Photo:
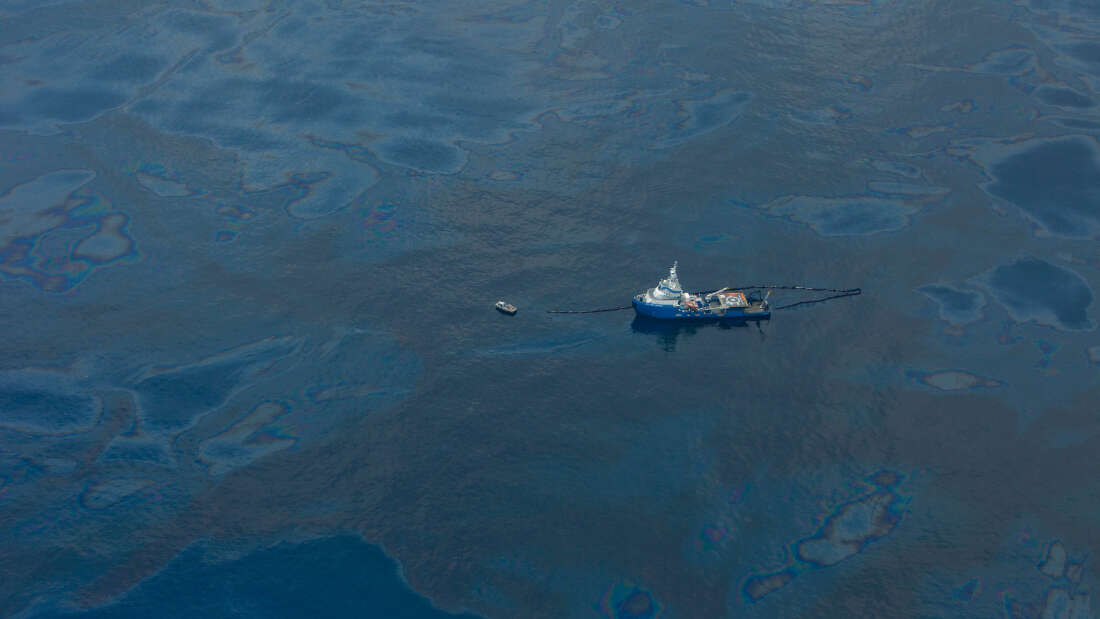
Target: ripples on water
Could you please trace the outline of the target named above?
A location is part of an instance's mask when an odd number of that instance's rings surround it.
[[[665,1],[627,7],[607,2],[203,2],[196,5],[5,1],[0,14],[0,250],[0,614],[30,616],[265,615],[571,617],[852,616],[1090,616],[1096,498],[1087,476],[1097,462],[1100,349],[1092,297],[1100,276],[1100,8],[1072,0],[959,3]],[[768,323],[659,326],[624,313],[548,316],[544,308],[619,306],[677,259],[689,289],[753,280],[864,288],[864,296],[779,313]],[[490,310],[499,297],[521,307],[513,319]]]

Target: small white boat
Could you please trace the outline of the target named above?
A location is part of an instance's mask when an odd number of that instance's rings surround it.
[[[518,310],[514,305],[507,303],[503,300],[499,300],[495,305],[496,309],[501,312],[510,315],[515,315]]]

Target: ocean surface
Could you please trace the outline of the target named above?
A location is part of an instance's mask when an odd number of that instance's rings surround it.
[[[1095,617],[1100,549],[1100,308],[1100,4],[1092,0],[716,0],[560,1],[0,0],[0,617],[708,618],[713,617]],[[777,283],[864,290],[862,295],[776,312],[769,322],[664,326],[636,319],[631,311],[568,315],[545,310],[619,307],[664,276],[675,259],[687,290]],[[514,318],[492,311],[498,298],[520,307]],[[780,289],[775,305],[806,298]]]

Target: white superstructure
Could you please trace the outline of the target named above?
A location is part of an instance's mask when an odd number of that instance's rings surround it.
[[[679,304],[684,293],[678,279],[677,268],[678,262],[675,262],[670,269],[668,277],[662,279],[656,287],[647,290],[645,294],[645,302],[654,304],[665,305],[675,305]]]

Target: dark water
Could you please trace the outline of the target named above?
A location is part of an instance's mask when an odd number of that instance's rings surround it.
[[[130,617],[265,616],[341,617],[356,616],[392,617],[396,619],[473,619],[473,614],[454,615],[435,608],[424,598],[410,591],[398,577],[396,565],[378,549],[355,537],[328,537],[298,544],[284,542],[272,548],[257,551],[239,558],[208,563],[201,548],[192,548],[182,553],[154,576],[136,587],[117,603],[78,615],[93,618]]]
[[[635,2],[47,2],[0,1],[0,616],[731,617],[1091,617],[1100,514],[1100,350],[1094,292],[1100,280],[1100,7],[1084,0]],[[657,280],[674,259],[689,290],[767,282],[864,289],[864,295],[785,311],[762,324],[672,326],[636,321],[630,312],[552,316],[543,309],[615,307]],[[514,319],[491,311],[498,297],[521,307]]]

